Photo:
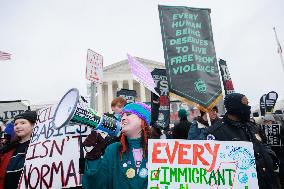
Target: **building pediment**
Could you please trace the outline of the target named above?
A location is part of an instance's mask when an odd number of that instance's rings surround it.
[[[127,59],[121,61],[108,66],[104,67],[103,72],[106,73],[129,73],[131,72],[129,64]],[[145,66],[151,71],[155,68],[165,68],[165,64],[160,62],[149,60],[137,57],[135,57],[139,62]]]

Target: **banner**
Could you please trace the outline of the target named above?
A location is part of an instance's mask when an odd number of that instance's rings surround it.
[[[147,88],[151,91],[159,96],[159,95],[155,90],[154,88],[156,87],[153,79],[149,70],[144,65],[139,62],[134,58],[131,55],[127,54],[128,58],[128,60],[131,70],[133,77],[135,80]]]
[[[119,90],[121,91],[117,91],[117,97],[121,96],[128,102],[126,103],[131,103],[135,102],[135,98],[137,95],[136,91],[135,90],[123,89]]]
[[[167,73],[169,85],[170,95],[178,99],[195,105],[199,105],[199,109],[207,111],[215,106],[222,97],[222,91],[219,73],[214,46],[212,30],[210,20],[210,9],[202,9],[185,7],[159,6],[160,21],[161,29]]]
[[[96,83],[97,84],[102,84],[103,74],[103,56],[95,52],[90,49],[88,49],[87,54],[86,75],[86,79],[90,80],[91,81]]]
[[[265,108],[265,104],[266,94],[262,95],[262,97],[260,99],[260,108],[261,116],[265,116],[265,112],[266,112]]]
[[[90,132],[86,126],[82,126],[81,132],[78,125],[67,125],[58,130],[53,128],[51,122],[56,106],[52,106],[47,108],[39,110],[37,123],[33,131],[33,136],[31,140],[27,151],[24,169],[19,184],[19,189],[25,189],[42,188],[40,189],[72,187],[81,185],[81,178],[79,172],[79,164],[80,148],[79,144],[80,132],[83,137],[86,137]]]
[[[0,101],[0,116],[1,118],[2,116],[3,120],[12,120],[15,116],[24,112],[24,111],[28,110],[28,106],[21,102],[21,100],[18,100],[14,101]]]
[[[160,99],[160,104],[158,120],[156,121],[156,125],[159,127],[164,129],[169,126],[170,120],[170,101],[169,94],[168,83],[165,69],[159,69],[155,68],[151,73],[152,76],[157,87],[158,88],[159,88],[161,92]]]
[[[219,65],[221,73],[223,83],[225,94],[225,95],[230,94],[235,92],[234,89],[230,74],[225,60],[220,59],[219,61]]]
[[[266,113],[273,113],[273,110],[275,105],[278,98],[278,94],[276,92],[272,91],[268,93],[265,98],[265,107]]]
[[[261,125],[261,127],[265,134],[267,139],[267,144],[273,146],[281,146],[281,136],[280,132],[281,126],[280,124],[274,124],[270,125]]]
[[[258,184],[254,152],[252,143],[241,141],[232,141],[180,140],[156,140],[153,139],[149,140],[148,157],[148,189],[169,189],[173,188],[184,189],[210,189],[214,188],[223,189],[258,189]]]

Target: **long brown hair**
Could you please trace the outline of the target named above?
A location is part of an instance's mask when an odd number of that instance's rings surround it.
[[[142,139],[141,144],[143,151],[143,157],[146,158],[148,153],[148,139],[150,138],[151,132],[150,128],[143,119],[141,123],[142,132],[141,137]],[[120,156],[121,161],[124,153],[128,150],[128,144],[126,138],[127,137],[123,132],[120,138],[120,141],[121,145],[119,150]]]

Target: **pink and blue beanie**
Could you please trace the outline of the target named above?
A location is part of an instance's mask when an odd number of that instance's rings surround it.
[[[136,103],[130,103],[126,105],[123,109],[121,113],[131,113],[136,115],[140,118],[145,121],[148,126],[150,125],[151,121],[151,108],[147,105],[143,103],[139,102],[134,102]]]

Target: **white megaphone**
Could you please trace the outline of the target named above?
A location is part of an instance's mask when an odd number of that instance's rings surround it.
[[[105,132],[112,136],[119,136],[121,131],[121,127],[120,122],[115,119],[114,117],[110,117],[106,115],[100,117],[94,113],[95,111],[90,108],[88,108],[80,101],[80,97],[78,89],[72,88],[62,97],[55,111],[52,122],[54,128],[58,129],[64,126],[69,123],[86,125]]]

